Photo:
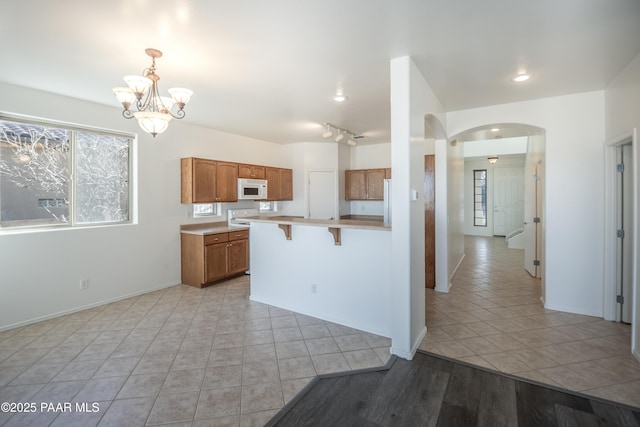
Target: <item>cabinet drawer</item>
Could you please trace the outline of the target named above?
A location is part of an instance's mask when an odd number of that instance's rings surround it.
[[[205,235],[204,238],[204,245],[209,245],[226,242],[229,240],[229,234],[227,233],[221,233],[219,234]]]
[[[229,239],[230,241],[235,240],[248,239],[249,237],[249,230],[243,230],[239,231],[229,232]]]

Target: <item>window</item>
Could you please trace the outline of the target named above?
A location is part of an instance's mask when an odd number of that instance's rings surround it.
[[[473,171],[474,187],[474,226],[487,226],[487,182],[486,184],[487,176],[487,169]]]
[[[277,212],[278,210],[277,202],[273,201],[269,202],[260,201],[259,206],[259,212],[262,213],[270,213]]]
[[[133,136],[110,133],[32,120],[26,120],[0,115],[0,228],[35,226],[74,226],[79,225],[125,223],[131,220],[131,202],[130,167]]]
[[[203,203],[199,204],[193,204],[193,217],[203,217],[216,216],[220,215],[221,211],[221,203]]]

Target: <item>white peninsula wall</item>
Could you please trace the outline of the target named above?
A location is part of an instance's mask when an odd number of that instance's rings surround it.
[[[286,237],[284,231],[276,221],[261,222],[251,221],[250,239],[251,300],[264,303],[391,338],[391,306],[389,302],[393,288],[391,277],[391,234],[389,226],[376,229],[350,228],[346,227],[340,228],[340,245],[335,244],[334,235],[330,233],[327,225],[290,224],[290,241]],[[336,221],[334,225],[339,226],[342,221]]]

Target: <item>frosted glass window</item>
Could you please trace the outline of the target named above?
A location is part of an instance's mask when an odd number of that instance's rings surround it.
[[[42,122],[16,120],[5,116],[0,116],[0,228],[50,226],[67,226],[129,222],[131,201],[130,167],[133,137],[124,135],[119,135]]]

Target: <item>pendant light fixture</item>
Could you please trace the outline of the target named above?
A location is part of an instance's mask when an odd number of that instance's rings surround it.
[[[155,59],[162,57],[162,52],[156,49],[148,48],[144,52],[152,58],[152,65],[148,68],[144,69],[142,75],[130,75],[123,77],[129,87],[117,87],[113,89],[114,94],[124,107],[122,114],[127,119],[136,118],[141,128],[154,137],[167,129],[169,123],[172,118],[181,119],[185,116],[184,107],[189,101],[193,93],[191,90],[183,88],[172,88],[168,90],[171,97],[160,96],[158,86],[159,76],[155,73],[156,69]],[[170,111],[175,104],[178,109],[175,114]],[[129,108],[134,105],[137,111],[133,112]]]

